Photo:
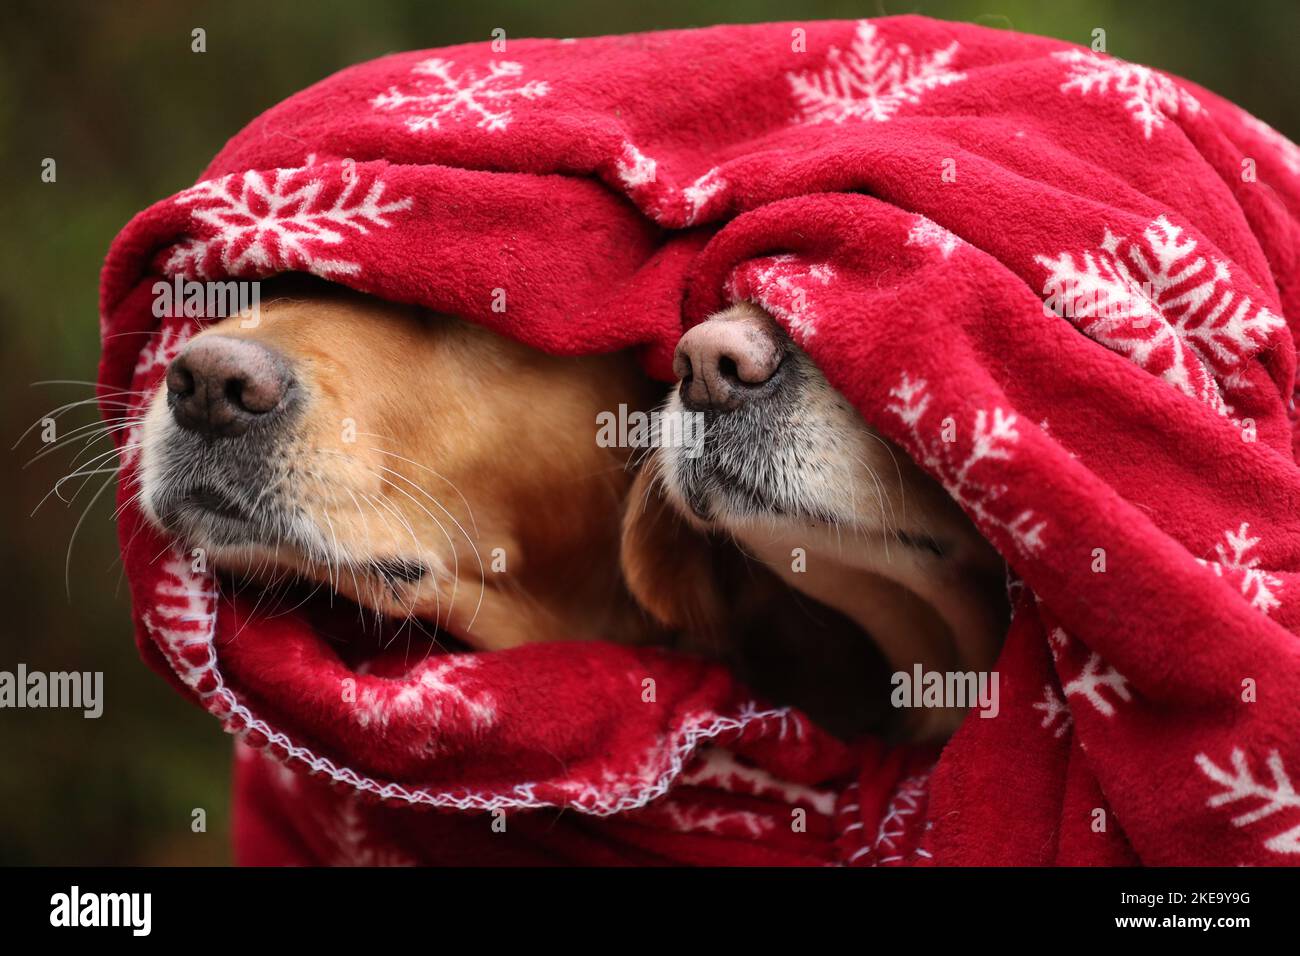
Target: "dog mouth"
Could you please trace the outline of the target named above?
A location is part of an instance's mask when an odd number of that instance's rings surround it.
[[[728,413],[703,412],[704,431],[690,454],[679,452],[671,457],[670,482],[693,514],[705,521],[728,518],[782,517],[833,523],[834,515],[805,490],[812,484],[807,479],[829,455],[819,444],[818,429],[809,427],[800,414],[800,389],[775,390]]]
[[[158,522],[166,531],[196,545],[237,546],[255,543],[258,529],[278,524],[271,515],[266,514],[244,496],[212,484],[198,483],[192,485],[164,487],[155,492],[151,505]]]
[[[307,557],[319,550],[319,544],[312,544],[297,528],[302,524],[272,501],[268,504],[260,504],[237,492],[210,484],[201,483],[188,486],[181,490],[162,493],[165,504],[154,508],[164,529],[192,545],[225,548],[269,547],[273,542]],[[347,561],[348,571],[375,579],[392,592],[404,586],[417,584],[433,570],[425,560],[400,555]]]
[[[782,516],[791,514],[791,510],[781,499],[776,489],[757,475],[759,468],[744,469],[715,460],[678,470],[679,489],[692,512],[702,520],[709,521],[727,514],[738,516],[774,515]]]
[[[214,486],[208,485],[197,485],[182,494],[176,502],[171,514],[178,514],[182,512],[195,512],[201,515],[212,515],[224,521],[248,524],[252,516],[246,506],[239,500]]]
[[[215,444],[196,441],[168,424],[144,464],[146,489],[142,494],[146,511],[153,523],[189,548],[200,548],[213,553],[219,564],[245,564],[248,557],[271,556],[279,566],[288,566],[309,577],[322,568],[336,575],[368,579],[380,585],[383,593],[395,596],[403,587],[417,584],[432,570],[427,561],[400,553],[374,556],[340,551],[327,514],[314,518],[313,509],[298,501],[295,490],[302,480],[327,483],[301,455],[283,447],[239,437]]]
[[[201,548],[221,614],[228,616],[231,635],[267,622],[309,632],[319,651],[355,674],[406,674],[431,654],[469,650],[469,644],[439,616],[437,598],[429,605],[428,593],[446,594],[448,575],[434,554],[368,553],[347,540],[341,527],[328,530],[331,512],[317,511],[318,503],[295,501],[293,484],[270,463],[262,461],[255,486],[244,476],[238,481],[212,481],[211,459],[193,458],[199,476],[172,473],[152,483],[147,520],[172,538],[172,546],[191,560]],[[255,471],[252,457],[244,466]]]

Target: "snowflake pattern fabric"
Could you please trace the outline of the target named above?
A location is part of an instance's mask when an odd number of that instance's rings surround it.
[[[1249,537],[1249,523],[1242,523],[1236,531],[1229,529],[1223,532],[1223,542],[1214,546],[1217,560],[1197,559],[1218,576],[1238,580],[1242,595],[1248,599],[1252,607],[1267,615],[1280,606],[1280,599],[1284,584],[1279,576],[1262,567],[1262,557],[1252,553],[1261,540],[1259,536]]]
[[[783,322],[797,341],[804,345],[816,333],[818,317],[817,290],[828,288],[836,276],[830,264],[807,261],[795,255],[787,254],[754,260],[730,278],[727,289],[733,300],[753,300]]]
[[[367,235],[371,229],[390,227],[390,216],[410,210],[411,198],[385,201],[385,182],[376,176],[364,184],[355,166],[346,164],[317,168],[312,154],[302,166],[264,172],[250,171],[200,183],[176,196],[175,203],[190,209],[195,236],[176,247],[163,267],[168,273],[205,278],[218,275],[239,276],[264,276],[286,271],[302,270],[327,278],[358,275],[361,267],[355,262],[326,256],[325,248],[343,246],[352,235]]]
[[[1008,491],[1006,472],[997,464],[1010,461],[1020,437],[1017,416],[998,407],[976,410],[968,431],[959,439],[955,420],[948,418],[945,424],[935,426],[941,416],[932,415],[927,381],[905,375],[890,393],[894,401],[886,407],[901,420],[910,439],[907,447],[914,459],[942,482],[949,495],[971,515],[986,534],[1006,536],[1022,553],[1032,554],[1042,547],[1046,521],[1037,517],[1032,509],[1007,509],[1000,501]],[[951,439],[940,432],[950,427]]]
[[[1132,700],[1128,682],[1113,666],[1105,665],[1096,652],[1087,652],[1083,666],[1069,673],[1065,661],[1065,651],[1070,645],[1070,639],[1062,629],[1055,628],[1049,639],[1052,655],[1062,673],[1063,682],[1061,695],[1055,702],[1064,704],[1067,714],[1071,697],[1087,704],[1098,714],[1107,718],[1114,717],[1119,706]],[[1049,689],[1045,707],[1035,703],[1035,709],[1045,709],[1051,716],[1053,695]],[[1044,726],[1050,726],[1051,722],[1045,717]]]
[[[1060,86],[1061,92],[1120,98],[1124,107],[1141,128],[1146,139],[1151,139],[1153,132],[1165,126],[1167,118],[1181,115],[1194,116],[1202,110],[1196,98],[1172,79],[1152,69],[1100,54],[1071,49],[1054,55],[1068,66],[1068,77]]]
[[[1274,823],[1276,813],[1281,815],[1282,824],[1274,826],[1264,843],[1265,847],[1278,854],[1300,855],[1300,797],[1278,751],[1270,751],[1265,761],[1267,776],[1257,777],[1242,749],[1233,748],[1228,767],[1219,766],[1205,754],[1197,754],[1196,765],[1204,775],[1221,789],[1206,801],[1210,808],[1228,807],[1245,810],[1230,821],[1234,827],[1250,827],[1267,819]]]
[[[961,238],[924,216],[917,216],[908,234],[907,245],[935,249],[946,260],[952,257],[953,253],[963,244]]]
[[[612,166],[612,178],[651,218],[664,225],[692,226],[702,221],[707,212],[715,210],[726,195],[729,183],[716,165],[688,183],[683,183],[674,176],[660,177],[659,162],[632,142],[623,142]]]
[[[1294,393],[1300,291],[1285,265],[1295,261],[1300,199],[1294,143],[1191,82],[1052,40],[914,17],[800,24],[743,26],[577,41],[511,40],[509,58],[481,44],[395,55],[338,73],[274,108],[232,139],[195,185],[144,210],[115,241],[102,275],[103,387],[145,399],[199,323],[153,316],[150,286],[160,278],[251,279],[302,270],[373,296],[463,318],[537,348],[567,355],[635,349],[651,375],[667,380],[681,328],[740,298],[760,303],[789,331],[898,458],[909,457],[955,499],[1007,561],[1009,605],[998,718],[968,720],[944,749],[834,740],[799,711],[758,699],[722,666],[676,653],[598,641],[404,660],[396,651],[356,665],[302,612],[271,619],[145,522],[133,500],[139,433],[123,421],[120,538],[145,660],[242,741],[235,769],[240,861],[257,863],[674,862],[774,865],[1272,864],[1299,861],[1294,643],[1300,624]],[[505,835],[491,832],[483,813],[509,817]],[[1090,824],[1098,807],[1116,824],[1100,834]],[[496,289],[509,292],[509,314],[492,310]],[[105,404],[109,420],[139,409]]]
[[[1043,289],[1048,309],[1070,320],[1090,337],[1156,375],[1180,391],[1226,414],[1229,410],[1221,389],[1246,359],[1270,344],[1285,327],[1285,321],[1238,288],[1228,262],[1198,253],[1198,241],[1162,215],[1149,224],[1137,240],[1115,235],[1107,228],[1097,249],[1035,257],[1048,274]]]
[[[152,380],[164,374],[167,367],[198,329],[198,323],[190,318],[166,322],[141,350],[132,375],[136,379]],[[143,431],[143,416],[147,408],[147,395],[136,393],[125,396],[134,422],[125,432],[126,440],[119,446],[119,456],[123,467],[134,467],[138,462]]]
[[[506,131],[513,118],[512,105],[515,101],[539,100],[550,92],[549,84],[539,80],[522,81],[523,64],[509,61],[492,61],[482,72],[471,68],[455,73],[455,63],[437,56],[419,63],[411,71],[414,78],[407,90],[392,87],[372,99],[374,109],[401,114],[408,129],[416,133],[435,131],[469,121],[477,128],[490,132]]]
[[[890,45],[880,38],[874,25],[866,20],[858,24],[852,45],[847,52],[831,46],[823,69],[789,74],[787,78],[804,123],[815,124],[827,122],[838,124],[851,120],[883,122],[892,119],[904,105],[919,103],[924,93],[965,80],[964,74],[951,68],[960,46],[956,41],[937,51],[915,54],[906,42]]]

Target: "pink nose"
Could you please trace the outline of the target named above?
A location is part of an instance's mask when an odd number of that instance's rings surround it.
[[[681,337],[675,351],[673,369],[681,381],[680,390],[682,401],[692,410],[732,411],[761,391],[761,387],[772,379],[781,363],[784,351],[781,332],[770,318],[759,311],[734,311],[707,320],[689,330]]]
[[[228,437],[244,433],[253,423],[272,420],[283,407],[292,382],[288,365],[278,354],[254,341],[217,335],[196,338],[170,364],[166,377],[168,402],[178,426],[210,438]]]

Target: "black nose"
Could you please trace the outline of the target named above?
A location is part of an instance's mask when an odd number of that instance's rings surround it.
[[[284,407],[292,380],[286,360],[268,348],[250,340],[213,335],[198,337],[171,362],[166,377],[168,400],[175,420],[182,428],[213,438],[239,435],[255,423],[267,421],[277,416]]]
[[[692,410],[729,412],[762,393],[777,374],[784,354],[782,333],[770,317],[756,309],[737,308],[710,318],[688,330],[679,340],[674,357],[674,371],[681,380],[680,392],[683,403]]]

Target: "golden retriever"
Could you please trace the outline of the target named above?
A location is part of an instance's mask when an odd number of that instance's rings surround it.
[[[326,586],[376,613],[427,622],[479,649],[497,650],[533,641],[595,639],[667,643],[723,658],[764,695],[798,705],[844,737],[889,725],[887,670],[916,660],[937,668],[988,663],[996,645],[998,607],[986,597],[1001,564],[941,489],[874,434],[764,313],[741,305],[686,333],[676,355],[683,381],[668,411],[699,413],[708,425],[698,459],[681,448],[658,448],[632,482],[629,450],[596,440],[598,418],[616,408],[649,409],[658,392],[629,353],[575,358],[546,355],[466,322],[297,277],[279,281],[254,323],[238,315],[212,323],[185,345],[150,401],[142,433],[140,505],[153,524],[206,553],[219,571],[267,585],[287,574]],[[795,570],[789,554],[796,546],[807,551],[808,573]],[[716,539],[733,535],[741,550]]]
[[[265,581],[288,572],[328,586],[376,612],[429,622],[479,649],[498,649],[526,642],[611,636],[640,641],[655,631],[624,588],[617,560],[622,509],[628,486],[627,449],[601,447],[592,439],[599,410],[649,406],[650,386],[630,353],[571,358],[543,354],[472,324],[316,283],[294,283],[285,292],[264,296],[257,323],[235,316],[214,323],[193,338],[171,364],[147,411],[142,435],[140,503],[149,519],[193,548],[205,548],[216,569]]]
[[[765,311],[744,302],[715,315],[685,333],[676,350],[675,369],[681,381],[668,399],[665,414],[704,416],[703,440],[695,447],[663,444],[640,471],[625,522],[622,558],[631,590],[661,623],[695,634],[724,635],[733,585],[719,571],[719,549],[735,546],[796,590],[846,617],[876,643],[892,671],[983,671],[993,664],[1007,623],[1003,562],[954,502],[899,449],[877,434]],[[903,729],[909,736],[942,737],[954,729],[963,712],[946,708],[906,716]],[[805,635],[806,653],[818,654],[816,636]],[[828,672],[843,666],[830,660]]]

